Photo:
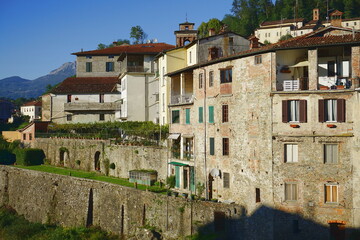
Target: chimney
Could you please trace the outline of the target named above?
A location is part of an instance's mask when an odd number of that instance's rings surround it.
[[[336,10],[330,14],[331,21],[331,25],[337,27],[342,27],[342,18],[343,12]]]
[[[260,47],[259,44],[258,40],[260,40],[254,35],[252,35],[252,37],[251,35],[249,39],[250,43],[250,49],[258,48]]]
[[[319,19],[319,10],[320,9],[317,8],[313,9],[313,19],[314,21],[318,21]]]
[[[215,30],[216,29],[212,28],[210,29],[209,30],[209,36],[214,36],[215,34]]]

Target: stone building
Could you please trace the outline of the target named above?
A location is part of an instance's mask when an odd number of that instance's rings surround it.
[[[178,94],[173,85],[179,81],[180,77],[190,84],[184,89],[193,92],[193,101],[181,102],[170,102],[169,107],[171,115],[170,133],[171,152],[168,160],[169,172],[175,176],[177,190],[194,193],[198,183],[205,185],[205,197],[219,199],[224,202],[234,202],[245,205],[249,215],[262,205],[269,206],[274,209],[273,220],[267,227],[274,227],[274,239],[323,239],[331,236],[341,240],[351,235],[351,229],[360,227],[359,207],[360,201],[360,192],[357,188],[360,174],[358,162],[360,125],[359,116],[360,32],[346,28],[329,26],[303,36],[260,48],[254,48],[235,55],[197,64],[168,74],[171,78],[171,96]],[[308,224],[308,220],[326,227],[318,231]],[[275,231],[280,227],[283,231]]]

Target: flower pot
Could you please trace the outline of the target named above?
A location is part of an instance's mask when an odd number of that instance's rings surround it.
[[[167,196],[171,196],[172,194],[172,192],[171,191],[167,191]]]
[[[186,198],[188,197],[188,193],[182,193],[182,195],[185,199]]]
[[[327,86],[320,86],[320,90],[329,90],[329,87]]]
[[[335,128],[338,127],[334,124],[327,124],[327,127],[330,128]]]
[[[178,197],[179,192],[178,194],[178,192],[173,192],[173,196],[176,197]]]
[[[296,124],[290,124],[290,127],[295,128],[300,128],[300,125]]]
[[[336,89],[344,89],[346,87],[343,85],[338,85],[337,84]]]

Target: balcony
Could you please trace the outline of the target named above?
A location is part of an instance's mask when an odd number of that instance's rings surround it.
[[[75,102],[72,102],[68,103],[64,103],[64,110],[69,112],[88,111],[113,111],[120,110],[121,105],[120,102],[111,102],[103,103],[89,102],[79,103]]]
[[[283,80],[282,83],[278,84],[277,89],[279,91],[293,91],[308,90],[309,88],[309,82],[307,77],[302,77],[294,80]]]
[[[170,104],[173,105],[188,104],[192,104],[194,102],[194,98],[193,94],[185,94],[183,95],[175,95],[171,96],[171,100]]]
[[[347,77],[343,77],[335,76],[333,77],[319,77],[319,86],[318,90],[330,90],[341,89],[339,90],[346,89],[350,89],[352,85],[352,79]]]

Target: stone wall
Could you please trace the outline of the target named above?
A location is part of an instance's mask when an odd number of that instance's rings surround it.
[[[206,234],[219,234],[218,239],[249,239],[253,240],[262,239],[328,239],[329,228],[303,217],[299,214],[274,209],[265,205],[261,205],[251,214],[242,206],[234,204],[228,204],[199,201],[191,201],[181,197],[176,197],[142,191],[113,184],[91,180],[40,172],[5,166],[0,166],[0,206],[6,205],[12,207],[19,214],[33,222],[56,224],[63,226],[86,226],[93,225],[122,236],[128,239],[136,234],[138,228],[146,225],[155,228],[166,239],[176,239],[199,232]],[[294,224],[293,220],[298,221],[299,231],[294,231]],[[351,235],[351,231],[347,229],[347,236]]]
[[[47,139],[37,138],[31,147],[43,149],[48,160],[54,165],[63,165],[67,167],[89,171],[95,171],[95,162],[97,157],[100,163],[100,172],[105,174],[109,170],[109,175],[122,178],[128,178],[128,171],[136,169],[150,169],[158,171],[158,179],[165,180],[167,175],[166,158],[167,160],[167,151],[165,148],[157,147],[131,146],[118,145],[110,144],[110,141],[100,140],[70,139],[53,138]],[[115,169],[107,169],[106,165],[107,160],[109,164],[114,163],[115,165]],[[64,149],[68,150],[63,153],[63,161],[61,161],[61,150],[65,150]]]

